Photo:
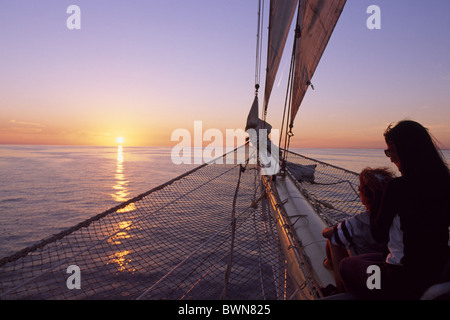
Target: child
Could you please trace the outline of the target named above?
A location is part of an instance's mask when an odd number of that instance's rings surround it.
[[[394,178],[394,174],[386,168],[364,168],[359,176],[360,183],[359,192],[361,201],[367,210],[342,222],[335,226],[324,229],[322,235],[328,239],[326,247],[327,257],[324,261],[324,266],[334,270],[336,285],[339,292],[345,292],[338,271],[339,264],[342,259],[346,257],[367,253],[381,253],[385,248],[386,244],[375,241],[372,236],[370,230],[370,215],[377,212],[379,208],[384,188],[387,182]]]

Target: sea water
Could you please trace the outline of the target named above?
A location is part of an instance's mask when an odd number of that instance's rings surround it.
[[[83,221],[168,181],[198,165],[176,165],[171,162],[171,148],[147,147],[120,147],[52,146],[5,146],[0,146],[0,258],[15,252]]]
[[[0,151],[0,259],[33,244],[51,235],[73,226],[106,210],[164,183],[199,165],[197,164],[174,164],[171,159],[171,147],[129,147],[123,146],[107,147],[67,146],[12,146],[2,145]],[[364,167],[388,167],[397,170],[380,149],[292,149],[294,152],[359,173]],[[443,150],[444,155],[449,162],[450,150]]]

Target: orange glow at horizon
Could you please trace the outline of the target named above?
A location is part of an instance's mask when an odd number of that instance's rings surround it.
[[[144,146],[173,147],[180,142],[171,140],[172,133],[179,128],[185,129],[190,133],[192,146],[194,143],[194,120],[187,118],[182,121],[178,119],[169,125],[155,124],[147,126],[143,129],[128,123],[120,123],[114,122],[107,124],[99,122],[94,126],[83,125],[78,127],[79,123],[68,124],[64,127],[42,121],[18,120],[12,121],[0,119],[0,144],[57,145],[117,146],[126,144],[128,146]],[[388,124],[382,118],[375,121],[365,121],[362,125],[349,120],[345,123],[327,121],[323,118],[327,115],[323,113],[320,121],[312,116],[303,116],[298,119],[290,145],[293,148],[385,148],[383,133]],[[205,133],[210,129],[216,129],[221,132],[224,145],[226,145],[226,129],[235,130],[242,128],[244,121],[234,120],[221,122],[217,119],[203,119],[202,131],[203,147],[209,146],[213,141],[205,139]],[[450,148],[450,127],[424,123],[439,142],[439,148],[444,149]],[[277,123],[279,119],[269,119],[274,129],[278,129]],[[309,123],[310,117],[314,120]],[[197,121],[203,117],[197,117]]]

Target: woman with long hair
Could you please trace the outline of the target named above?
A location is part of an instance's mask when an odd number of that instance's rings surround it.
[[[404,120],[393,126],[389,126],[384,135],[387,146],[385,153],[401,172],[401,177],[394,178],[387,185],[379,210],[370,217],[371,233],[375,240],[387,243],[388,249],[381,262],[363,256],[346,258],[341,262],[340,269],[341,276],[347,291],[367,298],[398,299],[418,299],[428,287],[440,281],[449,256],[450,194],[450,175],[448,167],[427,129],[415,121]],[[380,269],[381,287],[372,289],[367,287],[368,272],[369,265],[377,265]]]

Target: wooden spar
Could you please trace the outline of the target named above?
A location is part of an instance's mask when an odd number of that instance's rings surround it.
[[[265,187],[267,196],[273,212],[276,216],[277,226],[290,273],[297,287],[297,298],[310,300],[322,297],[320,289],[330,284],[335,285],[333,273],[323,267],[323,261],[326,256],[325,247],[326,239],[322,237],[321,232],[326,226],[325,222],[318,216],[311,206],[292,182],[290,177],[283,178],[279,177],[276,181],[270,181],[270,177],[266,176],[261,176]],[[296,218],[297,222],[292,223]]]

